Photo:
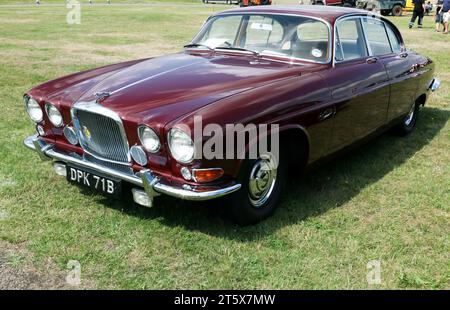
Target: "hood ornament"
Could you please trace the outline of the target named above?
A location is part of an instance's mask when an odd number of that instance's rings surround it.
[[[96,102],[99,103],[107,98],[112,94],[108,92],[98,92],[96,93],[95,94],[96,99],[97,97]]]

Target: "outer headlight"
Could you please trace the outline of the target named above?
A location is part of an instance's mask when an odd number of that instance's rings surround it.
[[[142,126],[138,127],[138,135],[141,142],[141,143],[145,149],[147,151],[151,153],[155,153],[159,150],[161,145],[158,137],[154,130],[146,126]]]
[[[172,128],[169,132],[168,137],[169,148],[174,159],[181,163],[187,163],[191,162],[194,158],[195,154],[195,147],[194,143],[188,134],[181,130],[176,128]]]
[[[32,120],[33,121],[37,123],[41,122],[43,119],[43,112],[37,101],[30,97],[25,97],[24,99],[26,110],[29,116]]]
[[[61,114],[57,108],[53,105],[49,103],[46,103],[45,107],[47,115],[48,115],[49,119],[51,122],[55,127],[61,127],[63,124],[63,119]]]

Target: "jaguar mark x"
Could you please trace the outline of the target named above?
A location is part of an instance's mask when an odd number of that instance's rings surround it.
[[[47,82],[28,91],[24,96],[25,107],[38,132],[24,140],[25,146],[37,152],[42,159],[51,161],[57,174],[66,177],[69,182],[89,187],[106,194],[119,196],[125,190],[131,190],[136,203],[150,207],[158,195],[168,195],[181,199],[197,201],[219,199],[230,218],[239,224],[254,224],[270,216],[278,205],[288,174],[299,174],[307,167],[337,152],[391,128],[403,136],[414,129],[421,108],[440,83],[434,75],[434,64],[431,59],[407,49],[399,31],[391,21],[371,12],[347,8],[315,6],[260,6],[228,10],[210,17],[190,43],[180,52],[166,56],[128,61],[69,75]],[[193,134],[195,117],[201,117],[203,126],[216,124],[225,128],[227,124],[242,124],[244,129],[250,124],[276,125],[279,142],[277,165],[268,153],[258,153],[256,157],[245,156],[208,158],[199,156]],[[246,139],[245,151],[251,150],[258,139]],[[200,143],[208,143],[212,137],[205,137]]]

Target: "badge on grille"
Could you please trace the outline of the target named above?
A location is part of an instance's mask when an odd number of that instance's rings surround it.
[[[91,133],[89,129],[85,126],[82,127],[83,134],[86,139],[90,141],[91,139]]]

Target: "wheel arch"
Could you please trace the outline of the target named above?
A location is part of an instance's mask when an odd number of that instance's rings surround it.
[[[416,100],[416,104],[417,103],[422,106],[424,106],[426,102],[427,98],[427,96],[424,92],[423,94],[419,95]]]
[[[309,160],[310,154],[310,137],[307,131],[303,126],[294,124],[292,125],[284,126],[280,128],[280,147],[287,149],[288,154],[289,166],[298,169],[295,171],[302,171],[307,165]]]

